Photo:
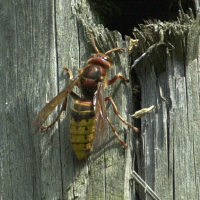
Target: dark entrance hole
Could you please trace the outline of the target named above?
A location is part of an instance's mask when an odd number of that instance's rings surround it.
[[[132,30],[134,27],[138,27],[138,24],[143,24],[145,20],[152,19],[158,19],[162,21],[173,21],[177,19],[178,15],[178,10],[180,9],[178,4],[179,0],[88,0],[91,6],[94,11],[99,17],[103,25],[110,30],[117,30],[122,33],[123,36],[126,35],[132,36]],[[189,8],[193,9],[193,13],[195,13],[195,0],[181,0],[181,4],[183,9],[187,14]]]

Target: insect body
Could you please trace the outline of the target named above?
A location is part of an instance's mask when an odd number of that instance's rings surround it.
[[[92,101],[87,101],[79,99],[81,100],[75,100],[71,113],[70,127],[71,139],[72,145],[74,150],[77,157],[80,161],[82,160],[86,157],[86,153],[91,149],[94,136],[95,132],[95,115]]]
[[[68,93],[74,100],[74,104],[72,108],[71,115],[70,125],[71,139],[72,145],[76,155],[79,161],[83,161],[90,150],[92,146],[96,147],[100,146],[103,142],[105,134],[106,128],[106,122],[107,120],[117,138],[122,146],[126,147],[126,144],[120,138],[107,115],[105,105],[105,101],[110,101],[113,107],[115,113],[121,121],[136,131],[138,131],[138,129],[129,123],[124,120],[119,114],[117,108],[114,103],[111,97],[104,98],[103,91],[106,86],[112,84],[119,78],[125,82],[129,82],[130,81],[120,74],[115,75],[111,80],[107,80],[107,72],[111,67],[111,60],[108,54],[115,51],[124,50],[124,49],[117,47],[104,53],[100,53],[95,44],[94,38],[92,34],[88,34],[91,36],[92,43],[96,53],[91,55],[91,58],[87,61],[86,66],[79,70],[79,76],[73,80],[72,72],[68,68],[64,67],[65,70],[69,73],[71,82],[66,88],[62,91],[44,107],[34,120],[32,124],[32,132],[37,132],[40,128],[44,130],[48,129],[56,123],[61,115],[62,111],[66,110],[67,101]],[[51,125],[42,127],[47,118],[59,103],[63,101],[63,105],[57,117]],[[80,97],[72,91],[75,86],[79,87],[83,97]]]

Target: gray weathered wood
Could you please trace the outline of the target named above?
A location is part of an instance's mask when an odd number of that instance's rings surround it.
[[[101,199],[130,199],[133,189],[129,181],[129,175],[132,170],[131,142],[132,132],[116,118],[109,103],[107,107],[109,116],[121,138],[127,135],[129,147],[125,150],[120,145],[109,127],[107,132],[105,144],[98,150],[91,153],[86,161],[80,164],[74,155],[71,147],[69,129],[69,115],[62,115],[60,122],[52,130],[34,135],[30,134],[30,125],[37,113],[60,91],[66,86],[69,81],[68,77],[61,67],[66,66],[73,70],[74,77],[78,74],[77,69],[83,67],[85,62],[94,51],[86,32],[94,32],[97,42],[98,48],[103,52],[118,46],[126,49],[125,53],[116,52],[111,55],[113,59],[113,70],[108,74],[111,79],[118,71],[128,77],[128,38],[124,42],[119,32],[111,32],[98,25],[98,17],[92,13],[86,1],[37,1],[12,1],[0,3],[1,12],[0,17],[0,55],[1,69],[0,78],[1,82],[0,91],[1,130],[0,151],[0,166],[1,170],[0,181],[0,199]],[[130,120],[127,114],[133,114],[133,108],[131,104],[127,104],[127,97],[131,92],[131,87],[118,81],[114,86],[109,86],[105,93],[108,96],[112,96],[118,108],[119,112],[126,120]],[[56,116],[56,112],[47,120],[48,124]],[[68,109],[72,101],[69,97]]]
[[[143,156],[141,157],[138,155],[141,168],[138,172],[146,182],[156,193],[162,199],[199,199],[199,174],[198,170],[199,162],[199,139],[198,135],[200,114],[199,107],[199,45],[199,18],[196,20],[189,19],[189,16],[182,13],[179,22],[169,23],[156,22],[142,26],[140,31],[135,30],[135,34],[139,41],[144,53],[149,46],[162,40],[167,45],[160,46],[156,48],[137,65],[135,69],[140,80],[141,90],[142,108],[154,105],[156,106],[156,110],[142,118],[141,127],[143,142]],[[141,187],[140,192],[141,199],[151,199],[148,195],[144,197],[144,191]],[[169,55],[165,52],[169,49]],[[160,36],[163,32],[163,37]]]
[[[84,66],[85,62],[94,51],[87,33],[91,31],[95,35],[98,48],[103,52],[118,46],[126,49],[125,53],[117,52],[112,54],[113,62],[113,68],[109,74],[110,78],[119,72],[129,77],[128,58],[128,36],[124,42],[118,32],[111,32],[99,24],[98,16],[92,12],[87,1],[64,0],[52,1],[42,0],[0,2],[0,128],[0,172],[0,195],[1,199],[99,199],[136,199],[134,182],[130,175],[136,163],[139,174],[161,199],[199,199],[199,142],[198,132],[199,128],[199,47],[199,20],[191,20],[184,14],[177,23],[154,23],[141,27],[141,31],[134,31],[142,48],[141,53],[145,52],[148,47],[162,40],[162,30],[165,44],[153,49],[151,53],[139,62],[135,69],[141,85],[141,108],[156,105],[156,109],[142,119],[141,124],[142,138],[129,130],[115,115],[109,102],[107,106],[109,116],[120,136],[126,139],[128,146],[127,150],[122,148],[109,127],[107,129],[106,141],[100,149],[91,152],[85,162],[79,163],[73,152],[70,141],[69,126],[69,113],[62,115],[60,122],[47,132],[31,135],[30,130],[31,122],[39,111],[68,84],[69,79],[62,67],[66,65],[77,76],[77,70]],[[125,85],[119,81],[113,86],[109,86],[105,92],[105,96],[112,96],[118,108],[119,112],[126,120],[131,121],[128,115],[134,113],[132,102],[132,94],[131,85]],[[150,199],[143,189],[139,188],[139,199]],[[49,123],[56,117],[57,109],[46,122]],[[71,106],[72,98],[68,99],[68,110]],[[165,52],[168,48],[170,56]]]

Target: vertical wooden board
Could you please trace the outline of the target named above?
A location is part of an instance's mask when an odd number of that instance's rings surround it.
[[[125,165],[124,166],[125,158],[125,153],[126,149],[122,148],[111,129],[109,127],[108,138],[108,144],[109,144],[108,148],[105,152],[105,162],[106,172],[105,176],[106,180],[106,199],[123,199],[124,195],[124,187]],[[108,38],[112,40],[109,43],[114,44],[111,49],[117,46],[125,48],[127,52],[118,52],[113,55],[113,69],[112,69],[109,77],[111,78],[115,76],[115,74],[120,73],[127,77],[128,75],[127,70],[128,72],[128,52],[127,48],[128,44],[123,42],[120,34],[116,32],[108,35]],[[123,83],[118,80],[113,86],[108,87],[108,96],[111,96],[116,104],[119,114],[127,120],[128,119],[127,114],[127,99],[128,89],[127,85]],[[108,107],[109,118],[110,118],[113,125],[117,132],[123,140],[125,139],[124,134],[127,134],[128,127],[124,125],[114,113],[111,104],[107,103]]]
[[[158,75],[157,80],[157,90],[156,94],[157,98],[157,103],[155,121],[156,119],[155,132],[155,145],[154,149],[155,155],[155,191],[158,196],[162,199],[172,199],[172,192],[173,194],[172,185],[172,167],[170,164],[169,160],[171,155],[169,147],[169,130],[168,128],[170,115],[169,117],[170,102],[170,98],[168,82],[168,71],[165,72]]]
[[[183,78],[179,78],[177,79],[176,80],[176,91],[175,96],[176,102],[173,102],[174,112],[174,121],[173,132],[174,136],[173,140],[174,148],[174,164],[173,162],[174,168],[174,187],[177,189],[174,191],[174,195],[176,198],[178,197],[182,199],[186,196],[187,196],[186,187],[187,189],[186,183],[187,171],[186,167],[188,166],[186,165],[187,159],[187,154],[185,154],[185,150],[188,150],[189,146],[187,144],[187,137],[188,137],[187,133],[188,129],[187,114],[187,109],[186,105],[187,105],[185,90],[185,79]],[[183,171],[185,171],[185,176],[182,175]]]
[[[91,170],[89,179],[90,184],[89,188],[88,197],[90,199],[96,198],[115,199],[122,199],[124,194],[123,187],[124,189],[124,155],[125,151],[120,145],[109,126],[107,125],[106,139],[105,144],[101,148],[96,151],[91,153],[91,163],[90,168]],[[105,92],[106,97],[111,95],[118,108],[119,113],[127,120],[128,116],[125,116],[127,106],[126,101],[122,98],[127,95],[127,86],[117,81],[114,86],[108,86]],[[97,37],[97,40],[100,44],[100,46],[104,47],[106,51],[113,48],[117,46],[126,47],[123,43],[120,36],[117,32],[112,34],[102,29],[99,29],[94,32],[98,33],[101,32],[102,37]],[[127,77],[127,68],[123,67],[128,65],[128,54],[120,53],[118,52],[111,55],[113,62],[113,67],[109,74],[109,79],[117,73],[121,73]],[[123,140],[123,134],[128,128],[125,126],[123,126],[117,116],[115,116],[110,103],[106,103],[109,117],[112,121],[113,125],[122,138]]]
[[[65,66],[69,68],[73,72],[74,78],[78,75],[78,68],[80,68],[80,64],[79,35],[76,16],[72,12],[71,1],[65,1],[61,0],[55,2],[55,6],[56,14],[55,12],[56,30],[56,47],[58,55],[57,59],[58,69],[58,76],[59,92],[69,84],[69,76],[63,68]],[[76,178],[75,173],[75,166],[78,162],[74,156],[74,153],[72,149],[70,138],[69,126],[70,116],[70,108],[72,105],[72,100],[69,95],[67,103],[67,111],[62,114],[60,119],[59,128],[59,136],[61,159],[62,186],[63,192],[63,199],[72,199],[76,198],[74,183]],[[78,89],[76,88],[73,90],[75,91]]]
[[[33,149],[32,144],[32,139],[29,134],[29,120],[28,122],[29,114],[29,89],[31,88],[28,82],[30,77],[29,65],[31,62],[28,58],[32,52],[30,47],[32,46],[30,34],[32,28],[28,27],[25,28],[25,24],[31,23],[27,12],[30,12],[29,2],[27,2],[26,8],[19,2],[10,1],[5,3],[3,2],[0,3],[1,10],[0,37],[1,38],[0,43],[0,86],[0,111],[1,115],[0,126],[1,127],[0,134],[1,138],[0,143],[0,167],[1,171],[0,178],[0,199],[31,199],[33,194],[33,189],[32,185],[33,179],[33,166],[32,153]],[[26,35],[24,31],[26,29]]]
[[[184,49],[185,49],[184,42],[185,37],[182,37],[174,30],[173,34],[170,36],[170,40],[174,45],[175,49],[171,52],[171,56],[168,59],[168,67],[167,67],[169,74],[168,82],[169,86],[170,96],[169,122],[168,126],[169,130],[169,173],[173,172],[172,176],[172,180],[171,187],[173,187],[173,192],[172,194],[174,198],[181,198],[181,193],[178,192],[181,187],[184,188],[184,184],[186,180],[181,182],[182,186],[178,182],[179,177],[183,177],[181,169],[180,167],[184,165],[181,160],[181,154],[184,155],[184,147],[180,145],[182,140],[187,134],[187,124],[186,118],[187,108],[187,104],[185,91],[186,87],[185,82],[185,63],[184,59],[185,54]],[[183,128],[183,124],[186,127]]]
[[[124,156],[125,151],[121,147],[111,130],[108,128],[106,140],[104,145],[96,151],[92,151],[88,158],[84,162],[83,164],[79,164],[75,158],[74,163],[73,182],[69,190],[70,198],[75,197],[78,199],[111,198],[123,198],[124,192],[123,193],[124,183],[124,163],[122,159]],[[118,33],[111,33],[102,26],[97,26],[94,24],[95,18],[91,12],[89,7],[86,2],[82,2],[82,4],[75,5],[76,3],[72,1],[72,9],[75,13],[78,19],[79,35],[79,46],[80,50],[79,61],[79,67],[82,67],[89,57],[90,53],[94,53],[89,37],[87,36],[87,32],[91,32],[95,35],[98,48],[102,52],[106,51],[121,45],[126,48],[129,43],[123,44],[121,37]],[[127,115],[126,117],[127,110],[126,94],[122,88],[126,88],[125,84],[118,82],[112,87],[112,86],[105,91],[105,96],[112,96],[116,104],[119,109],[119,113],[127,120]],[[115,68],[117,72],[121,72],[126,76],[128,75],[126,65],[128,68],[128,55],[126,50],[126,54],[120,52],[112,53],[111,56],[114,61],[114,67],[109,74],[110,78],[116,75]],[[108,106],[109,116],[120,136],[123,137],[123,133],[129,128],[123,126],[112,110],[112,107],[109,102]],[[130,92],[126,90],[128,94]],[[117,182],[118,184],[113,184]]]
[[[157,120],[156,133],[155,154],[156,155],[155,174],[155,190],[158,195],[161,199],[172,199],[174,194],[173,195],[174,166],[174,131],[171,126],[172,126],[174,120],[179,120],[174,115],[175,109],[177,109],[177,101],[176,96],[176,90],[174,94],[173,93],[176,86],[177,80],[181,79],[184,74],[184,62],[183,58],[184,54],[183,45],[182,47],[183,42],[181,37],[175,33],[174,33],[169,36],[166,33],[167,40],[169,40],[171,44],[173,44],[175,48],[172,52],[166,63],[166,71],[158,75],[157,80],[157,102],[158,100],[157,108],[158,122]],[[174,75],[178,79],[174,79]],[[184,84],[180,86],[183,88]]]
[[[197,187],[196,194],[196,195],[199,199],[199,188],[200,178],[200,174],[199,170],[197,170],[196,166],[198,166],[200,162],[200,159],[198,151],[199,152],[200,152],[199,148],[200,148],[198,140],[199,140],[199,136],[198,132],[200,128],[199,127],[200,124],[197,122],[199,122],[197,117],[194,121],[195,121],[196,126],[194,128],[194,132],[197,134],[194,134],[194,151],[195,163],[195,167],[196,181],[195,179],[196,183],[196,189]],[[198,80],[198,84],[196,86],[198,88],[200,88],[200,84],[199,82],[200,78],[199,69],[200,64],[199,60],[200,54],[199,56],[200,52],[200,42],[198,44],[198,50],[197,59],[193,62],[196,64],[197,68]],[[198,41],[200,41],[200,39],[199,37]],[[193,86],[194,88],[195,86],[195,85]]]
[[[144,174],[145,180],[156,192],[161,199],[186,199],[198,199],[198,190],[195,185],[199,179],[196,167],[199,163],[198,155],[195,152],[200,150],[195,144],[199,143],[199,138],[196,137],[199,127],[199,87],[199,71],[198,67],[199,47],[199,29],[193,25],[188,24],[189,35],[185,35],[173,26],[169,35],[165,34],[165,39],[171,43],[174,47],[170,57],[168,57],[166,71],[158,74],[154,72],[155,63],[148,63],[143,60],[143,66],[137,66],[136,70],[141,82],[142,94],[142,107],[148,107],[144,104],[153,100],[156,104],[156,110],[142,119],[142,129],[144,133],[145,149],[145,162]],[[191,24],[199,24],[199,20],[191,22]],[[153,131],[152,136],[148,130]],[[156,96],[147,93],[152,93]],[[146,199],[151,198],[147,196]],[[185,30],[185,27],[181,27]]]
[[[2,127],[5,127],[2,132],[2,136],[1,155],[2,159],[1,166],[2,171],[1,180],[2,184],[1,193],[3,199],[59,199],[62,195],[61,178],[60,151],[58,134],[52,130],[47,132],[43,135],[39,133],[33,136],[30,132],[30,125],[32,120],[43,106],[56,95],[57,85],[57,71],[55,39],[55,27],[54,14],[55,10],[53,2],[45,1],[17,1],[4,4],[4,23],[1,23],[2,44],[1,48],[5,48],[7,50],[1,49],[1,60],[4,62],[1,68],[3,84],[1,88],[1,96],[4,97],[1,105],[1,110],[5,115],[2,119]],[[4,63],[5,58],[8,60]],[[8,105],[6,109],[4,105]]]
[[[187,140],[187,144],[190,148],[185,147],[185,153],[188,157],[187,162],[186,160],[187,168],[187,180],[190,180],[191,184],[187,184],[187,191],[191,191],[187,193],[188,198],[193,199],[198,199],[199,189],[196,185],[196,179],[200,179],[196,172],[196,166],[200,163],[195,161],[198,160],[198,156],[195,151],[199,151],[199,145],[195,145],[199,143],[199,138],[196,137],[197,134],[198,136],[199,124],[199,88],[195,86],[198,85],[198,69],[196,63],[196,59],[194,60],[190,62],[190,66],[187,66],[187,74],[186,78],[187,84],[187,91],[188,111],[188,130],[187,134],[188,136]]]
[[[191,192],[187,193],[189,199],[198,199],[199,197],[199,188],[196,183],[198,183],[199,178],[199,174],[196,169],[196,165],[197,167],[200,163],[199,162],[199,157],[196,152],[199,152],[199,142],[198,131],[200,127],[199,122],[200,117],[199,108],[199,93],[200,93],[198,85],[199,85],[199,66],[198,62],[199,56],[199,44],[200,46],[199,39],[199,31],[200,33],[199,24],[199,18],[196,20],[192,22],[191,28],[188,35],[187,46],[187,50],[186,73],[187,92],[188,110],[188,120],[189,124],[188,129],[188,143],[191,147],[191,148],[188,153],[186,148],[187,155],[191,158],[189,159],[188,160],[188,179],[192,183],[188,185],[188,190]]]
[[[57,57],[56,42],[55,17],[55,6],[53,1],[44,1],[40,2],[33,2],[34,18],[33,26],[35,46],[34,50],[36,59],[33,65],[33,72],[32,74],[34,86],[33,92],[35,97],[33,101],[34,110],[34,116],[54,97],[57,95],[58,91],[57,84],[58,86]],[[38,176],[36,180],[40,185],[39,191],[41,196],[37,198],[46,199],[62,199],[62,183],[60,157],[60,146],[57,125],[55,127],[43,133],[42,134],[40,130],[34,137],[35,142],[34,147],[35,155],[38,163],[37,168],[36,174]],[[56,113],[54,113],[45,123],[45,126],[52,122],[53,119],[55,119]]]
[[[197,199],[197,193],[195,184],[195,180],[197,177],[195,172],[194,155],[194,149],[193,142],[194,132],[199,125],[196,126],[193,118],[196,112],[198,112],[198,89],[193,87],[193,85],[196,85],[198,81],[197,74],[197,70],[193,64],[193,60],[183,60],[183,63],[181,64],[176,63],[171,69],[175,70],[170,74],[173,76],[172,85],[170,85],[171,91],[172,108],[171,111],[173,112],[170,122],[171,142],[173,146],[173,171],[174,177],[173,182],[175,190],[174,191],[174,195],[176,198],[185,199],[186,197],[190,199]],[[189,54],[188,48],[189,46],[187,45],[176,49],[183,49],[187,47],[187,51]],[[187,54],[186,58],[184,52],[182,57],[186,59],[191,56]],[[173,59],[177,61],[176,55],[178,54],[174,54]],[[190,64],[185,66],[184,62]],[[189,38],[187,38],[189,45],[190,45]]]
[[[162,64],[167,64],[166,70],[156,73],[156,59],[152,59],[156,56],[155,52],[148,57],[144,58],[142,66],[137,66],[137,73],[140,79],[142,94],[142,108],[151,106],[152,105],[156,105],[156,109],[151,113],[142,118],[142,134],[144,138],[144,167],[142,176],[150,187],[152,188],[161,199],[172,199],[174,190],[173,189],[174,173],[173,175],[174,165],[174,151],[176,152],[176,156],[178,156],[178,148],[172,146],[176,143],[173,141],[181,139],[182,135],[186,133],[186,129],[178,136],[174,136],[174,130],[171,129],[171,124],[173,124],[173,120],[177,120],[179,122],[183,122],[177,116],[173,117],[175,110],[179,108],[177,101],[177,92],[173,89],[177,87],[177,83],[184,75],[184,41],[182,40],[182,36],[174,33],[169,36],[166,34],[164,38],[176,47],[169,58],[167,62]],[[185,87],[185,83],[181,81],[183,89],[178,88],[183,92]],[[158,51],[160,56],[166,52]],[[142,198],[151,199],[148,195],[146,197],[142,196]],[[188,110],[179,110],[184,113]],[[171,112],[171,106],[174,108],[173,112]],[[150,60],[155,61],[151,63],[148,61]],[[143,192],[141,189],[141,196]],[[180,96],[184,98],[184,95]],[[188,122],[184,122],[185,125]],[[186,103],[183,98],[184,103]],[[180,117],[186,116],[184,115]],[[145,43],[144,48],[145,50]]]
[[[141,119],[141,137],[143,141],[143,150],[142,148],[143,155],[147,155],[143,158],[144,160],[140,158],[142,163],[141,164],[142,168],[139,171],[140,176],[144,179],[149,186],[154,190],[155,172],[155,158],[156,160],[155,154],[154,147],[156,139],[155,130],[156,132],[157,119],[158,119],[153,110],[153,112],[148,115],[147,115]],[[157,94],[156,83],[156,79],[154,71],[151,70],[148,59],[144,59],[142,63],[142,65],[138,65],[136,69],[139,80],[140,78],[141,94],[141,108],[146,108],[152,105],[156,105],[156,109],[158,109]],[[143,188],[140,188],[140,194],[142,199],[145,199]],[[140,157],[140,155],[136,156]]]
[[[87,2],[83,2],[76,7],[76,2],[72,1],[70,5],[69,2],[60,1],[57,5],[57,18],[59,23],[57,28],[58,32],[58,49],[60,49],[60,56],[58,60],[58,63],[61,67],[66,64],[68,68],[72,70],[74,77],[78,76],[78,69],[83,67],[90,56],[94,51],[91,47],[91,43],[90,39],[87,35],[87,32],[81,21],[76,13],[78,6],[88,9],[88,7],[84,4]],[[72,105],[73,100],[69,96],[68,101],[67,115],[65,119],[61,119],[60,131],[61,145],[61,151],[63,183],[63,198],[68,199],[85,199],[87,191],[88,184],[88,169],[87,162],[80,163],[76,157],[72,149],[70,138],[69,127],[70,114],[69,110]],[[61,78],[59,82],[61,86],[68,83],[69,78],[63,78],[62,69],[60,70]],[[73,91],[80,95],[79,91],[76,86]],[[70,23],[66,23],[65,19],[68,19]],[[93,51],[88,51],[88,46],[90,46],[90,50]],[[68,48],[68,51],[63,50]]]

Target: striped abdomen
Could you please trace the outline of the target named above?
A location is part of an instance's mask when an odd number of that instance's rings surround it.
[[[76,100],[72,108],[71,114],[70,127],[71,139],[72,145],[76,155],[79,160],[79,161],[83,161],[90,150],[92,146],[92,142],[94,137],[95,127],[95,116],[94,112],[93,103],[92,101],[80,100]]]

